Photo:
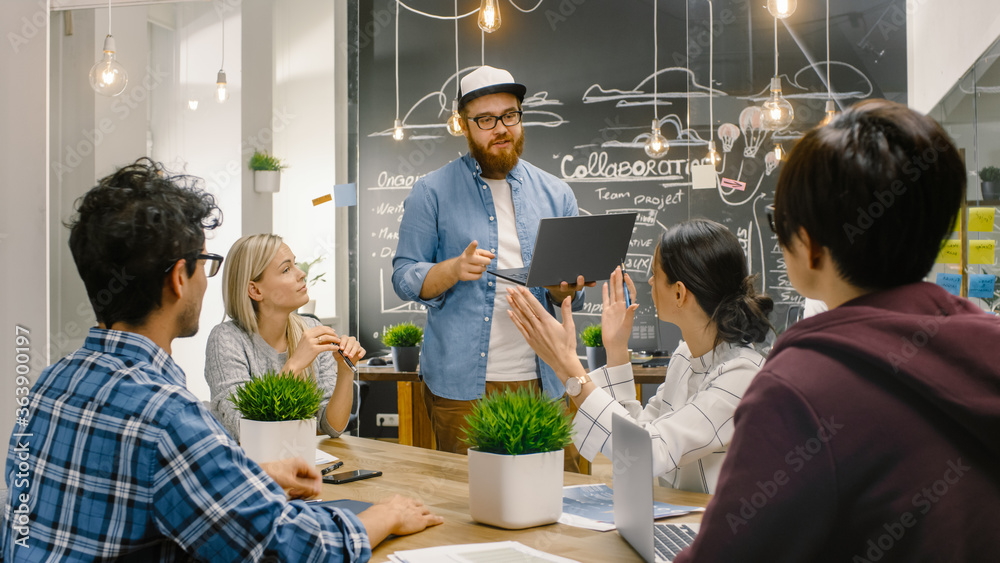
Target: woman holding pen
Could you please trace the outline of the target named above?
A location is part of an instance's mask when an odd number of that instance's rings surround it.
[[[637,401],[627,346],[637,306],[628,299],[636,293],[630,276],[617,267],[603,288],[602,336],[608,359],[607,365],[587,375],[577,356],[575,327],[568,301],[562,304],[562,324],[555,320],[530,293],[518,287],[508,290],[511,318],[539,357],[553,367],[579,409],[574,421],[574,440],[583,457],[591,460],[599,452],[612,457],[611,413],[629,416],[650,431],[653,441],[654,473],[661,476],[661,484],[685,490],[713,493],[733,429],[733,414],[747,386],[765,361],[752,345],[764,341],[771,327],[767,318],[774,301],[754,290],[754,278],[748,275],[746,259],[737,238],[724,226],[708,220],[691,220],[665,231],[656,249],[650,283],[658,319],[678,325],[684,337],[670,359],[664,382],[645,406]]]
[[[303,377],[315,378],[325,394],[317,415],[319,430],[332,437],[337,437],[344,431],[357,405],[353,363],[364,356],[365,351],[354,337],[343,336],[312,318],[302,317],[293,312],[309,301],[304,272],[295,265],[295,255],[279,235],[258,234],[241,238],[234,244],[224,262],[223,297],[226,314],[231,320],[217,325],[212,331],[207,342],[205,375],[211,390],[211,410],[235,439],[239,437],[239,414],[227,397],[253,374],[260,374],[268,370],[292,372]]]

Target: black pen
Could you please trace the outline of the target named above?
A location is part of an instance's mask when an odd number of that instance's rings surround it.
[[[342,461],[338,461],[332,465],[325,468],[321,471],[321,475],[326,475],[335,470],[343,466],[344,462]]]
[[[337,349],[338,352],[344,361],[349,367],[353,372],[354,374],[358,374],[357,368],[353,362],[341,351],[343,350]]]

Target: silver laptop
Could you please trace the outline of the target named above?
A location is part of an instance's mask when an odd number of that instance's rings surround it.
[[[623,262],[627,253],[638,213],[627,213],[544,218],[540,220],[531,262],[528,267],[502,270],[487,270],[487,272],[520,285],[531,287],[559,285],[563,281],[575,283],[578,275],[583,275],[586,282],[608,279],[612,271]]]
[[[654,523],[653,488],[653,470],[652,443],[650,434],[631,419],[615,413],[612,422],[613,450],[613,488],[614,522],[619,533],[647,563],[670,562],[685,547],[692,543],[700,525],[696,524]]]

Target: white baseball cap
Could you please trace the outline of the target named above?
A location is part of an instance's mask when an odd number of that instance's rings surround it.
[[[483,96],[496,93],[510,93],[516,96],[521,103],[526,93],[526,86],[515,82],[510,72],[485,65],[471,72],[461,79],[458,105],[460,109],[473,99]]]

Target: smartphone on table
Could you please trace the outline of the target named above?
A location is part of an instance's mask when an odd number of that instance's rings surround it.
[[[359,470],[343,472],[325,476],[322,478],[324,483],[337,484],[341,484],[379,476],[381,476],[383,472],[373,470],[359,469]]]

